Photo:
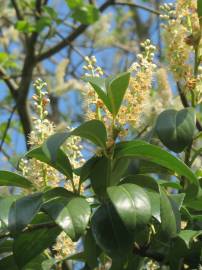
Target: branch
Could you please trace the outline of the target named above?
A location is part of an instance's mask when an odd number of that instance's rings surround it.
[[[177,82],[177,89],[182,103],[185,108],[188,107],[190,107],[189,103],[187,99],[182,90],[179,82]],[[200,122],[198,121],[200,120],[196,120],[196,126],[198,130],[198,131],[202,131],[202,126]]]
[[[15,10],[17,18],[20,20],[24,19],[23,18],[22,14],[21,13],[17,3],[16,0],[11,0],[11,2]]]
[[[12,118],[16,109],[16,105],[15,105],[12,110],[10,115],[8,119],[6,127],[4,131],[0,145],[0,152],[1,152],[3,145],[7,135],[8,131],[9,130]]]
[[[13,96],[15,96],[16,98],[17,94],[17,87],[15,83],[12,79],[11,80],[7,74],[6,76],[6,73],[3,68],[0,67],[0,79],[2,79],[8,87]]]
[[[149,7],[134,3],[126,2],[122,2],[116,1],[115,0],[114,5],[127,6],[135,8],[138,8],[146,11],[159,16],[160,14],[161,13],[157,10],[150,8]]]
[[[39,62],[44,60],[52,56],[60,51],[67,46],[79,36],[90,26],[88,25],[84,25],[82,24],[72,32],[65,38],[60,42],[51,48],[44,52],[36,56],[36,62]],[[114,0],[107,0],[99,9],[99,11],[102,12],[109,7],[109,6],[114,4]]]

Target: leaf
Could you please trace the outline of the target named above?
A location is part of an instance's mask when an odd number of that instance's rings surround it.
[[[93,269],[98,266],[98,261],[97,257],[99,256],[100,250],[98,246],[96,244],[94,237],[93,237],[91,229],[88,229],[84,239],[84,249],[86,261],[87,265],[91,268],[89,269]]]
[[[77,172],[80,177],[80,183],[84,182],[85,180],[89,178],[90,174],[91,171],[93,167],[99,159],[97,156],[93,156],[93,157],[86,161],[82,167],[77,170]]]
[[[124,142],[118,143],[116,146],[115,153],[115,157],[116,159],[123,158],[130,158],[137,157],[141,158],[146,159],[153,162],[165,167],[175,172],[180,176],[184,176],[189,180],[188,185],[187,189],[186,187],[186,192],[187,196],[193,197],[197,195],[199,190],[199,185],[198,180],[194,174],[188,166],[187,166],[180,160],[166,151],[157,146],[153,145],[141,140],[134,140],[136,141]]]
[[[190,248],[190,245],[192,241],[200,235],[202,234],[202,230],[198,231],[190,230],[182,230],[178,235],[178,237],[182,239],[187,247],[188,248]]]
[[[83,24],[87,25],[92,24],[98,20],[99,18],[99,9],[97,9],[94,5],[88,4],[86,5],[78,6],[73,9],[72,17],[77,21]]]
[[[106,190],[110,199],[121,219],[123,223],[129,232],[133,235],[137,234],[138,229],[142,229],[146,225],[148,224],[151,217],[151,207],[148,195],[147,194],[144,189],[134,184],[122,184],[122,185],[110,187]]]
[[[99,78],[89,77],[84,80],[88,81],[91,84],[101,100],[102,100],[108,109],[112,114],[115,117],[117,114],[121,105],[126,91],[128,87],[130,77],[130,73],[126,72],[125,73],[121,73],[115,76],[108,77],[107,79]]]
[[[11,206],[9,213],[9,223],[8,225],[9,229],[12,233],[16,233],[20,231],[28,225],[32,220],[36,214],[39,210],[42,203],[42,194],[40,193],[35,193],[21,198],[15,201]]]
[[[171,150],[178,153],[178,152],[182,152],[185,148],[186,147],[190,145],[193,139],[195,128],[195,113],[193,109],[191,108],[185,108],[180,111],[172,110],[167,110],[162,112],[159,116],[156,123],[156,131],[158,135],[159,138],[165,146],[166,146]]]
[[[59,198],[57,197],[49,201],[43,205],[43,210],[62,228],[70,238],[74,241],[78,240],[81,235],[83,235],[87,227],[90,216],[90,207],[86,200],[81,197],[75,196],[73,197],[67,198],[61,197]]]
[[[111,106],[113,116],[115,117],[117,114],[121,105],[123,99],[126,91],[128,87],[130,77],[130,73],[128,72],[124,73],[122,73],[114,77],[112,78],[114,79],[110,79],[109,85],[107,89],[107,92]]]
[[[145,189],[149,198],[151,207],[151,212],[152,216],[156,218],[159,222],[161,221],[160,216],[160,200],[158,183],[156,180],[151,177],[147,175],[144,175],[138,174],[136,175],[130,175],[124,178],[121,182],[121,184],[126,183],[130,183],[135,184]]]
[[[96,194],[97,195],[103,197],[101,196],[105,196],[107,187],[110,186],[111,172],[111,160],[104,156],[98,159],[91,170],[90,175],[91,184],[93,189]]]
[[[106,86],[105,84],[106,80],[105,78],[93,77],[87,77],[86,76],[85,81],[89,82],[94,89],[97,94],[99,97],[103,102],[110,112],[112,112],[111,107],[111,105],[109,99],[107,95],[107,91]]]
[[[201,28],[202,26],[202,4],[201,0],[197,0],[197,11],[200,24]]]
[[[26,157],[34,158],[51,166],[69,178],[72,179],[72,168],[69,160],[65,153],[60,149],[58,150],[57,155],[57,159],[55,163],[53,164],[49,158],[47,157],[43,151],[41,146],[32,149],[28,152],[26,153]]]
[[[133,239],[130,234],[126,229],[121,219],[111,203],[107,203],[97,209],[92,218],[91,224],[92,232],[98,246],[108,254],[113,257],[122,257],[127,256],[128,253],[132,248]]]
[[[8,196],[4,198],[1,198],[0,201],[0,219],[7,227],[8,225],[8,219],[10,208],[14,201],[15,201],[20,197],[16,195],[11,195],[13,196]]]
[[[12,255],[8,255],[10,256],[7,256],[1,259],[0,262],[0,269],[5,270],[20,270],[17,266],[15,262],[14,256]]]
[[[33,186],[33,184],[28,180],[24,177],[18,174],[12,172],[1,170],[0,173],[0,186],[14,186],[24,188],[32,188]]]
[[[83,6],[83,0],[65,0],[67,4],[69,7],[69,8],[73,9],[81,6],[82,4]]]
[[[181,220],[180,213],[178,208],[177,205],[174,200],[167,196],[166,193],[163,188],[159,187],[160,193],[160,205],[161,225],[161,231],[163,236],[167,239],[175,237],[180,230],[180,226]]]
[[[54,242],[61,230],[57,227],[51,228],[46,228],[38,229],[30,231],[24,232],[16,236],[14,240],[13,249],[15,260],[20,269],[28,263],[38,255],[42,253],[45,249],[51,246]]]
[[[87,122],[86,122],[75,129],[71,132],[67,133],[65,132],[61,133],[57,133],[49,137],[44,143],[42,148],[47,157],[54,163],[56,162],[57,156],[58,151],[60,147],[68,137],[74,135],[74,136],[78,136],[89,140],[95,144],[103,148],[107,147],[106,146],[107,135],[104,123],[98,120],[91,120]]]

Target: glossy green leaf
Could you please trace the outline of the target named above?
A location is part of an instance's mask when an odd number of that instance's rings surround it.
[[[127,256],[128,252],[132,249],[133,238],[129,232],[128,232],[119,216],[111,203],[107,203],[97,209],[92,218],[91,225],[93,235],[98,245],[103,250],[108,254],[113,257],[122,257]]]
[[[111,160],[104,156],[102,157],[101,157],[97,160],[92,169],[90,175],[91,184],[94,191],[98,196],[105,196],[106,190],[107,187],[110,186],[111,172]]]
[[[107,95],[107,91],[105,83],[106,79],[105,78],[93,77],[89,77],[85,78],[85,81],[89,82],[94,89],[97,94],[99,97],[103,102],[110,112],[112,112],[110,103],[109,99]]]
[[[116,159],[123,158],[130,158],[137,157],[151,161],[167,168],[176,173],[180,176],[184,176],[189,180],[187,189],[186,190],[187,195],[191,196],[192,197],[197,195],[199,190],[199,185],[198,180],[194,174],[188,166],[187,166],[180,160],[166,151],[157,146],[153,145],[141,140],[135,140],[137,141],[124,142],[118,143],[115,150],[115,157]],[[189,189],[191,185],[192,189]]]
[[[17,266],[15,262],[14,256],[12,255],[8,255],[10,256],[7,256],[1,259],[0,262],[0,269],[5,270],[20,270]]]
[[[41,146],[32,149],[28,152],[26,154],[27,157],[34,158],[51,166],[69,178],[72,179],[72,168],[69,160],[65,153],[60,149],[58,150],[57,155],[57,159],[55,163],[53,164],[49,158],[47,157],[43,151]]]
[[[74,241],[78,240],[81,235],[83,235],[87,227],[89,220],[91,212],[90,211],[90,207],[86,200],[81,197],[75,196],[73,197],[67,198],[61,197],[59,198],[57,197],[49,201],[43,205],[43,210],[62,228],[70,238]]]
[[[126,91],[128,87],[130,77],[130,73],[126,72],[125,73],[121,73],[116,76],[112,76],[107,78],[108,79],[90,77],[85,79],[87,81],[91,84],[101,100],[102,100],[108,109],[112,114],[115,118],[118,112],[124,97]]]
[[[169,197],[167,195],[163,188],[160,187],[160,205],[161,225],[161,231],[163,236],[167,239],[175,237],[180,230],[181,223],[181,219],[179,210],[177,205],[174,200],[173,200]]]
[[[81,183],[85,181],[85,180],[89,178],[91,171],[93,168],[93,167],[99,159],[99,157],[95,156],[93,156],[93,157],[86,161],[82,167],[77,170],[77,173],[80,177],[80,181]]]
[[[42,202],[42,194],[40,193],[35,193],[21,198],[17,200],[11,205],[9,213],[9,223],[8,225],[9,229],[12,233],[16,233],[20,231],[28,225],[32,220],[39,210],[41,206]]]
[[[110,80],[107,90],[107,92],[111,107],[113,116],[115,117],[117,114],[121,105],[123,99],[126,91],[128,87],[130,77],[130,73],[128,72],[124,73],[122,73],[116,76],[111,79]]]
[[[78,6],[73,9],[72,17],[77,21],[83,24],[87,25],[92,24],[98,20],[99,18],[99,9],[98,9],[93,5],[89,4],[85,4],[87,5]]]
[[[13,203],[20,197],[16,195],[12,195],[14,196],[8,196],[4,198],[1,198],[0,201],[0,219],[7,227],[8,225],[8,220],[10,208]]]
[[[32,183],[24,177],[16,173],[11,172],[2,170],[0,172],[0,186],[14,186],[24,188],[29,188],[33,187]]]
[[[134,184],[128,183],[117,186],[110,187],[106,190],[110,199],[121,219],[123,223],[129,232],[130,231],[132,235],[139,230],[137,229],[141,229],[148,224],[151,217],[151,207],[148,195],[147,194],[144,189]]]
[[[190,248],[190,246],[191,242],[195,239],[200,235],[202,234],[202,230],[198,231],[190,230],[182,230],[178,235],[178,237],[182,239],[188,248]]]
[[[159,138],[165,146],[166,146],[171,150],[178,153],[178,152],[182,152],[185,148],[186,147],[190,145],[193,139],[194,134],[195,130],[195,113],[193,109],[191,108],[185,108],[180,111],[172,110],[167,110],[162,112],[159,116],[156,123],[156,131],[158,135]]]
[[[97,257],[99,256],[100,250],[98,246],[96,244],[94,237],[93,237],[91,229],[88,229],[88,230],[85,236],[84,241],[84,249],[86,261],[87,265],[91,268],[89,269],[93,269],[98,266],[98,259]]]
[[[20,269],[28,263],[38,255],[42,253],[45,249],[51,246],[54,242],[61,230],[57,227],[48,228],[47,226],[47,228],[43,228],[30,231],[24,232],[16,236],[14,240],[13,249],[15,260]]]
[[[101,121],[97,120],[91,120],[87,122],[86,122],[75,129],[71,132],[67,133],[68,132],[58,133],[57,133],[51,136],[47,139],[43,145],[43,150],[46,155],[53,163],[56,162],[58,152],[60,147],[68,137],[74,135],[74,136],[78,136],[82,138],[84,138],[103,148],[107,147],[106,146],[107,135],[106,130],[104,125]]]
[[[151,207],[151,213],[153,217],[155,217],[160,223],[160,200],[158,183],[155,179],[150,176],[146,175],[139,174],[135,175],[130,175],[122,179],[121,184],[124,183],[130,183],[135,184],[145,189],[149,198]]]

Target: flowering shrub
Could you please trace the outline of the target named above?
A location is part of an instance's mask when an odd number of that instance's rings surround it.
[[[20,191],[13,195],[0,197],[0,250],[1,254],[0,269],[12,270],[45,269],[76,269],[75,262],[80,262],[76,265],[85,269],[101,269],[122,270],[145,269],[201,269],[202,232],[201,145],[201,106],[202,98],[201,81],[202,77],[201,52],[202,7],[200,1],[179,0],[176,5],[168,4],[161,6],[165,45],[165,55],[168,66],[177,83],[177,89],[184,108],[178,108],[179,100],[173,96],[165,67],[160,67],[154,63],[156,49],[149,40],[141,43],[142,53],[137,55],[137,62],[133,63],[125,72],[106,77],[105,71],[97,65],[95,56],[85,57],[84,74],[82,78],[86,86],[82,92],[86,121],[77,127],[70,126],[66,129],[58,132],[56,126],[48,119],[48,108],[49,100],[45,82],[39,79],[34,82],[35,92],[33,98],[35,113],[33,120],[34,126],[29,138],[31,148],[19,162],[19,173],[0,170],[0,185],[18,187]],[[134,136],[134,127],[141,126],[146,120],[151,124],[142,133]],[[151,93],[153,86],[158,90],[152,97]]]

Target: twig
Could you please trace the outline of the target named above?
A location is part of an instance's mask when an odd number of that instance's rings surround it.
[[[12,118],[17,107],[17,105],[15,105],[12,110],[9,118],[7,122],[7,124],[2,137],[0,145],[0,153],[2,150],[2,148],[7,135],[8,130],[9,130]]]
[[[66,37],[64,39],[54,46],[50,48],[46,51],[36,56],[36,62],[39,62],[44,60],[52,56],[60,51],[67,46],[85,31],[88,27],[88,25],[84,25],[82,24],[76,29],[72,32]],[[99,11],[102,12],[110,6],[114,4],[114,1],[112,0],[107,0],[99,9]]]
[[[154,14],[159,16],[160,14],[161,13],[157,10],[150,8],[149,7],[134,3],[127,2],[123,2],[115,1],[114,4],[115,5],[127,6],[141,9]]]

